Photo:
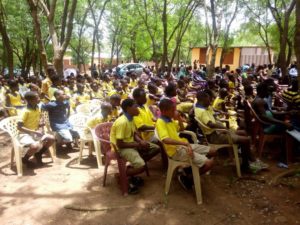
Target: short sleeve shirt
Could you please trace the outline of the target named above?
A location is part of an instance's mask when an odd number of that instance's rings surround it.
[[[160,140],[163,140],[167,138],[170,138],[177,141],[188,142],[186,139],[182,138],[179,137],[178,133],[179,129],[179,125],[176,122],[169,118],[166,118],[162,116],[157,120],[156,125],[157,134]],[[168,156],[172,157],[176,152],[176,146],[174,145],[170,145],[164,144],[165,149]]]
[[[110,134],[110,140],[116,147],[117,145],[117,140],[121,140],[124,142],[134,142],[134,134],[136,130],[135,124],[134,124],[133,120],[129,120],[124,114],[121,116],[113,123]]]
[[[214,117],[213,113],[208,107],[207,109],[202,107],[197,106],[197,104],[196,103],[195,110],[195,117],[199,120],[204,124],[207,125],[209,122],[210,120],[212,123],[216,123],[216,121]],[[205,129],[202,131],[206,134],[211,134],[214,130],[210,128],[206,129]]]
[[[22,122],[24,127],[29,129],[32,130],[38,130],[39,126],[39,124],[41,116],[41,112],[40,108],[36,107],[35,109],[26,107],[27,108],[24,108],[21,114],[21,122]]]
[[[154,117],[152,113],[149,108],[145,105],[141,107],[139,107],[139,115],[134,117],[133,119],[136,127],[139,128],[143,126],[143,125],[150,126],[154,126],[154,122],[153,121]],[[145,140],[149,141],[152,136],[153,136],[153,132],[141,132],[142,138]]]
[[[64,129],[71,129],[72,126],[71,125],[69,122],[67,113],[70,106],[69,102],[67,101],[60,102],[56,101],[53,101],[46,104],[43,104],[42,107],[43,110],[48,111],[49,115],[50,125],[53,131],[56,131]]]

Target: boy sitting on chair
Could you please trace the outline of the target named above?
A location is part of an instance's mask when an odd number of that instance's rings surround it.
[[[59,140],[58,141],[61,145],[66,144],[68,148],[72,149],[71,143],[72,143],[74,139],[79,138],[79,134],[75,131],[73,129],[72,125],[70,124],[68,119],[70,114],[70,105],[68,99],[67,101],[68,97],[65,95],[64,91],[58,89],[54,92],[54,96],[56,100],[42,105],[42,110],[46,110],[49,114],[49,118],[51,129],[56,132],[57,132]]]
[[[157,120],[156,124],[156,128],[159,139],[161,140],[165,148],[167,155],[172,159],[178,161],[188,161],[190,157],[193,163],[200,168],[201,175],[212,169],[213,164],[213,159],[207,158],[216,155],[216,151],[207,146],[196,144],[191,144],[184,138],[180,138],[178,132],[184,130],[184,126],[181,118],[176,110],[176,104],[172,100],[165,98],[160,101],[159,106],[161,113],[161,117]],[[186,190],[186,182],[182,180],[183,176],[179,176],[180,183],[184,185]]]
[[[32,155],[34,155],[38,166],[43,166],[42,159],[42,154],[53,144],[55,140],[52,135],[45,134],[38,129],[42,126],[40,123],[41,115],[41,111],[38,106],[39,101],[39,97],[37,93],[33,92],[27,92],[25,95],[25,99],[27,102],[27,106],[22,112],[20,120],[18,123],[18,129],[20,132],[18,139],[24,150],[23,155],[22,162],[29,168],[34,168],[36,165],[29,160]]]
[[[138,115],[139,113],[138,107],[134,100],[130,99],[125,99],[121,105],[124,114],[117,119],[114,123],[111,129],[110,136],[110,140],[116,149],[115,149],[120,155],[120,156],[129,161],[132,167],[128,167],[126,171],[128,176],[130,176],[128,194],[134,194],[138,192],[137,186],[141,185],[144,181],[138,177],[133,176],[144,171],[145,167],[145,163],[144,159],[147,160],[153,153],[159,151],[159,146],[156,145],[143,140],[136,131],[136,128],[133,121],[133,117]]]

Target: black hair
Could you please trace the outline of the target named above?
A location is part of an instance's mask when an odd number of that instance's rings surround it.
[[[61,77],[59,75],[55,74],[56,75],[52,75],[50,78],[50,79],[52,82],[53,83],[57,82],[61,80]]]
[[[260,83],[259,83],[256,88],[257,94],[259,97],[266,97],[268,94],[268,85],[264,82]]]
[[[121,100],[121,96],[118,94],[114,94],[110,96],[110,100]]]
[[[169,96],[173,97],[175,96],[171,96],[174,94],[172,93],[176,93],[176,84],[172,83],[170,83],[166,86],[165,91],[166,96],[171,97]]]
[[[162,99],[159,103],[159,105],[158,105],[160,110],[163,111],[165,111],[173,108],[174,106],[174,102],[171,100],[167,98]]]
[[[37,93],[32,91],[29,91],[25,93],[24,97],[26,101],[29,101],[37,97]]]
[[[246,85],[244,88],[245,95],[249,95],[253,94],[253,87],[250,85]]]
[[[127,112],[127,110],[130,106],[131,107],[136,104],[134,100],[132,99],[128,99],[130,98],[123,100],[121,106],[122,110],[125,112]]]
[[[55,89],[53,96],[54,94],[55,99],[56,97],[60,92],[64,92],[62,90],[58,89],[56,91]]]
[[[209,93],[208,95],[207,91],[199,91],[197,92],[197,96],[196,96],[198,101],[199,101],[204,98],[209,97]],[[208,90],[210,89],[205,89]]]
[[[145,90],[141,88],[135,88],[132,95],[134,99],[138,98],[145,94]]]
[[[8,82],[8,86],[11,88],[16,87],[18,87],[18,81],[14,80],[9,80]]]

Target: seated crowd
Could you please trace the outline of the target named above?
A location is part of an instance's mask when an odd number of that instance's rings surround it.
[[[144,171],[146,163],[159,153],[177,161],[187,161],[191,159],[194,164],[199,167],[201,174],[208,172],[213,168],[216,149],[209,147],[203,137],[211,144],[238,144],[242,158],[241,167],[242,172],[246,173],[267,169],[268,165],[261,160],[256,152],[257,146],[257,140],[253,133],[254,128],[245,111],[248,103],[260,119],[266,122],[263,126],[263,132],[267,134],[282,134],[284,138],[287,130],[293,130],[300,131],[300,96],[297,79],[290,79],[290,87],[284,88],[278,84],[278,77],[274,76],[270,66],[256,66],[252,65],[232,72],[227,66],[221,73],[217,70],[213,79],[207,79],[204,66],[182,69],[179,78],[175,73],[166,74],[157,72],[153,69],[145,69],[144,73],[139,77],[133,72],[129,72],[124,78],[109,72],[104,73],[100,76],[76,75],[72,74],[64,79],[50,66],[47,72],[48,76],[43,80],[36,77],[30,77],[26,80],[21,77],[12,81],[1,77],[0,82],[1,100],[5,117],[10,116],[18,116],[19,143],[24,147],[22,153],[22,161],[27,167],[32,168],[43,165],[42,154],[52,145],[56,143],[58,151],[60,146],[73,147],[80,135],[73,128],[69,120],[69,115],[77,113],[77,106],[96,100],[93,104],[98,104],[86,122],[85,133],[90,136],[90,130],[105,122],[113,122],[110,134],[110,141],[114,151],[118,152],[121,157],[127,160],[130,164],[126,171],[129,178],[129,193],[137,193],[139,185],[143,183],[142,178],[135,175]],[[286,137],[280,141],[278,158],[281,165],[287,166],[286,149]],[[179,182],[186,188],[191,188],[190,170],[182,170],[178,175]],[[43,116],[44,112],[48,113],[51,130],[55,132],[56,136],[48,134],[42,129],[45,124]],[[198,137],[198,143],[191,143],[191,136],[178,133],[184,130],[194,131]],[[197,120],[206,126],[202,129],[198,126]],[[34,162],[30,159],[35,158]]]

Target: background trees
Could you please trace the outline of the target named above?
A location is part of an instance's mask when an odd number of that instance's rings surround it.
[[[85,72],[95,64],[101,65],[100,52],[110,55],[108,64],[112,67],[115,62],[128,61],[138,62],[149,61],[153,62],[157,70],[170,72],[172,68],[178,66],[182,62],[190,64],[190,47],[199,46],[207,47],[208,51],[212,53],[207,59],[208,71],[210,75],[214,72],[216,51],[218,47],[223,47],[222,56],[232,44],[239,45],[255,45],[261,42],[269,52],[269,62],[274,61],[271,58],[270,49],[276,50],[277,62],[285,76],[286,69],[292,60],[294,55],[298,54],[299,39],[299,14],[296,18],[295,7],[297,0],[169,0],[66,0],[62,1],[52,0],[34,0],[18,1],[0,0],[0,34],[1,38],[0,63],[2,71],[8,71],[11,77],[14,73],[14,69],[19,68],[22,75],[27,76],[30,71],[37,73],[47,67],[47,63],[53,63],[59,74],[63,74],[63,57],[67,54],[71,56],[77,67]],[[221,57],[220,65],[225,57]],[[95,62],[95,56],[99,59]]]

